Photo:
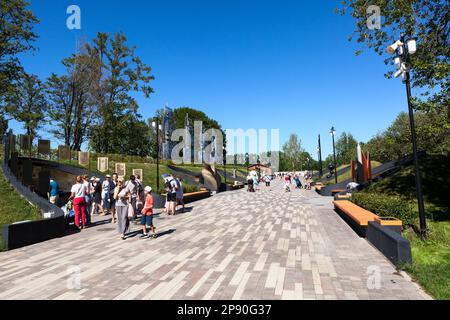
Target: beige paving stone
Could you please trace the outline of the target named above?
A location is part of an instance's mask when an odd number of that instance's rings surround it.
[[[13,251],[0,253],[0,298],[5,299],[179,299],[412,299],[425,299],[430,298],[406,276],[395,275],[395,267],[364,239],[360,238],[333,210],[332,199],[319,196],[313,191],[293,189],[291,193],[284,193],[281,181],[273,181],[272,191],[263,189],[252,194],[242,190],[218,194],[210,198],[193,203],[191,212],[174,216],[156,216],[154,222],[161,237],[141,241],[138,236],[122,241],[107,217],[93,217],[100,224],[77,233]],[[367,268],[372,265],[380,266],[383,281],[382,288],[375,292],[366,289]],[[73,274],[67,271],[74,266],[80,267],[81,290],[70,290],[67,285]],[[133,232],[141,227],[132,225]]]

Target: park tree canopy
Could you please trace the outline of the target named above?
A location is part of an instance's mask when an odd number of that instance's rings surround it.
[[[400,38],[401,32],[405,32],[409,38],[417,38],[418,48],[417,52],[411,56],[412,78],[412,85],[421,89],[421,98],[415,100],[415,107],[425,109],[440,106],[448,106],[450,93],[450,67],[449,63],[450,51],[449,41],[450,37],[450,2],[446,0],[411,0],[397,1],[375,0],[370,1],[356,0],[341,0],[342,7],[337,11],[342,14],[349,13],[356,21],[356,29],[349,39],[353,39],[386,58],[385,63],[392,65],[392,57],[387,56],[386,48]],[[380,29],[369,30],[367,22],[371,15],[368,11],[369,6],[378,6],[382,17]],[[385,76],[392,77],[392,71],[388,71]],[[361,54],[362,50],[357,50],[357,54]]]
[[[17,81],[17,85],[14,90],[8,91],[5,98],[5,105],[7,113],[11,115],[13,119],[23,124],[26,134],[30,136],[31,145],[33,141],[38,135],[38,130],[43,126],[45,119],[45,112],[47,105],[43,83],[39,80],[37,76],[23,73],[20,79]]]
[[[154,78],[151,74],[151,68],[144,63],[135,53],[135,47],[128,46],[126,37],[122,32],[111,36],[106,33],[99,33],[93,42],[92,48],[101,62],[101,77],[95,92],[94,97],[98,112],[98,119],[95,123],[90,136],[90,145],[95,151],[103,153],[128,153],[133,154],[134,150],[129,150],[123,145],[123,141],[129,140],[128,134],[134,135],[132,127],[125,127],[126,123],[142,121],[137,111],[138,106],[136,100],[130,95],[134,92],[142,92],[147,99],[154,90],[149,84]]]
[[[77,53],[68,58],[61,60],[67,72],[62,75],[51,74],[46,83],[49,106],[47,114],[51,127],[50,131],[57,139],[61,140],[73,150],[81,150],[81,146],[88,135],[97,118],[97,107],[95,99],[101,74],[100,69],[101,63],[97,55],[88,44],[84,44]]]
[[[38,37],[33,31],[34,25],[39,21],[28,8],[29,3],[23,0],[8,0],[6,1],[0,1],[0,106],[3,110],[0,109],[0,115],[4,115],[4,110],[2,104],[4,101],[5,96],[8,91],[14,90],[14,86],[21,76],[23,69],[17,56],[19,54],[34,48],[32,43]]]

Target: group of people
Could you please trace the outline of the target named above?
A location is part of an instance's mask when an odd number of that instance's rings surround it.
[[[69,207],[73,210],[75,227],[80,230],[84,228],[91,223],[91,217],[96,214],[102,216],[111,214],[111,223],[118,223],[118,229],[122,239],[126,239],[126,235],[130,230],[130,222],[139,223],[139,217],[143,230],[142,238],[146,238],[154,236],[156,228],[153,223],[153,212],[154,200],[152,194],[152,188],[149,186],[144,187],[139,175],[131,175],[126,182],[115,173],[112,175],[106,175],[103,181],[97,177],[90,178],[86,175],[76,177],[76,182],[72,187],[68,203]],[[182,213],[185,209],[185,205],[183,200],[184,194],[184,190],[181,178],[166,173],[163,177],[166,194],[166,201],[163,212],[169,215],[175,215],[178,206],[182,205]],[[50,202],[56,204],[59,191],[57,183],[51,178],[48,196]]]
[[[257,171],[251,171],[247,176],[247,187],[248,185],[247,191],[250,192],[255,192],[256,190],[255,188],[258,186],[260,181],[265,183],[266,188],[271,188],[271,182],[273,178],[273,176],[266,173],[261,176],[261,178]]]
[[[303,175],[294,173],[280,173],[277,175],[279,179],[284,181],[284,188],[286,192],[290,192],[290,186],[293,182],[294,184],[296,189],[300,189],[304,188],[307,190],[311,190],[312,176],[308,174]]]
[[[152,194],[152,189],[149,185],[144,188],[139,175],[131,175],[127,181],[123,179],[119,178],[117,174],[106,175],[102,183],[100,178],[92,177],[90,180],[87,175],[76,177],[76,183],[72,186],[69,200],[72,204],[74,213],[74,222],[77,229],[84,229],[91,221],[92,214],[97,214],[102,215],[111,214],[112,218],[110,222],[118,224],[118,229],[122,239],[126,239],[126,235],[129,231],[130,227],[130,221],[138,222],[139,215],[143,231],[142,238],[153,236],[147,231],[150,230],[154,235],[156,229],[153,224],[153,208],[154,202]]]

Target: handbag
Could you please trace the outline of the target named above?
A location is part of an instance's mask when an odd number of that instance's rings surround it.
[[[130,204],[128,204],[127,217],[131,219],[135,218],[134,217],[134,210],[132,205]]]

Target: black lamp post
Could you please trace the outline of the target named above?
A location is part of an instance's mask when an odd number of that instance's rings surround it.
[[[318,139],[318,147],[317,152],[318,150],[319,169],[319,176],[321,179],[323,174],[322,167],[322,161],[321,144],[321,139],[319,134]]]
[[[394,59],[397,69],[397,71],[394,76],[397,77],[402,75],[402,79],[405,84],[406,88],[407,99],[410,123],[411,137],[413,148],[413,154],[415,166],[415,172],[416,192],[418,201],[418,205],[420,226],[420,232],[423,236],[426,235],[427,229],[421,182],[419,167],[419,162],[417,148],[416,131],[415,129],[414,112],[411,101],[410,69],[410,55],[414,54],[417,50],[417,44],[415,39],[406,39],[406,35],[402,32],[400,40],[396,42],[387,48],[387,52],[390,54],[397,54]]]
[[[158,191],[160,187],[159,170],[159,156],[160,152],[159,137],[159,132],[162,128],[161,124],[159,123],[160,121],[158,117],[155,117],[152,123],[152,127],[155,128],[156,132],[157,150],[157,159],[156,178],[157,189]]]
[[[245,155],[246,166],[247,176],[249,173],[249,167],[248,169],[249,165],[249,155],[247,152]]]
[[[333,126],[330,131],[330,135],[332,136],[333,150],[333,156],[335,172],[334,171],[335,178],[335,182],[337,185],[338,181],[337,172],[336,160],[335,143],[335,139],[336,131],[334,127],[335,126]]]
[[[227,180],[227,170],[226,172],[227,158],[226,160],[227,154],[226,148],[227,147],[223,146],[223,158],[224,170],[225,186],[226,188]]]

